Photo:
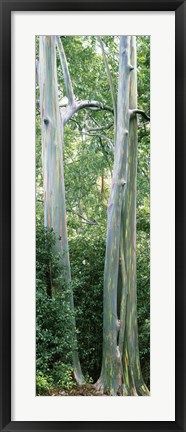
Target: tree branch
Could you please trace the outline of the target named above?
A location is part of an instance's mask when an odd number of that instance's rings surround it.
[[[91,127],[87,127],[86,130],[88,132],[97,132],[102,130],[106,130],[110,129],[113,125],[113,123],[109,123],[111,124],[103,126],[97,125],[99,126],[95,128]],[[72,118],[69,120],[73,122],[78,126],[79,131],[82,132],[83,128],[78,121]]]
[[[111,124],[103,126],[99,126],[96,128],[92,128],[94,127],[87,128],[87,131],[91,131],[89,132],[94,131],[106,130],[107,128],[107,130],[111,128],[113,125],[113,123],[109,123]]]
[[[89,109],[102,110],[106,110],[112,113],[113,113],[113,108],[109,107],[110,106],[105,105],[100,102],[93,100],[81,100],[83,101],[74,102],[72,105],[67,107],[67,111],[65,115],[64,116],[64,124],[66,124],[74,114],[78,111],[82,109]]]
[[[117,103],[114,88],[113,82],[109,67],[107,57],[105,51],[103,42],[100,36],[97,36],[98,41],[99,41],[102,52],[105,65],[105,67],[109,83],[112,100],[113,104],[114,114],[115,131],[116,131],[117,117]]]
[[[150,117],[142,110],[138,109],[133,109],[131,110],[130,111],[130,116],[137,114],[139,114],[144,118],[149,121],[150,121]]]
[[[92,114],[91,116],[89,112],[88,114],[90,119],[99,127],[100,127],[100,125],[97,120],[93,117],[92,118]]]
[[[108,164],[109,170],[112,178],[112,171],[108,155],[107,151],[105,150],[105,146],[103,145],[101,137],[99,136],[100,143],[102,150],[102,152],[106,159]]]
[[[78,127],[79,131],[81,132],[83,128],[78,121],[72,118],[70,118],[70,121],[74,122]]]
[[[58,49],[59,55],[60,60],[64,78],[67,95],[70,106],[71,105],[73,104],[75,98],[74,97],[73,88],[69,72],[66,56],[65,54],[61,40],[59,36],[56,36],[56,41]]]
[[[90,136],[97,136],[99,138],[101,147],[108,164],[111,175],[112,173],[112,172],[110,164],[108,157],[108,154],[105,149],[103,144],[102,143],[102,139],[104,139],[108,141],[109,143],[109,147],[111,150],[113,154],[114,152],[114,147],[111,141],[108,137],[100,135],[101,134],[91,134],[87,132],[83,131],[82,127],[81,127],[80,123],[75,120],[71,118],[70,120],[74,122],[77,124],[80,134],[84,134]],[[100,128],[96,128],[93,130],[100,130],[101,128],[101,127]],[[74,163],[79,161],[73,161],[68,164]],[[96,123],[98,126],[100,125],[96,122]],[[109,126],[111,127],[110,124]]]
[[[114,147],[110,139],[106,136],[94,133],[95,134],[91,134],[82,130],[81,133],[85,135],[87,135],[93,137],[98,137],[107,141],[109,146],[109,147],[114,154]]]
[[[70,209],[67,209],[67,212],[71,212],[81,218],[84,222],[85,223],[89,225],[95,225],[98,223],[94,220],[92,221],[90,220],[89,220],[83,216],[81,214],[74,211]]]
[[[83,100],[78,102],[77,103],[77,110],[86,108],[90,108],[98,110],[106,110],[111,112],[112,114],[114,109],[109,106],[105,105],[98,101],[92,100]]]

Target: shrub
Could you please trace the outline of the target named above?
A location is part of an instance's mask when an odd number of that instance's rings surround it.
[[[51,390],[53,383],[53,382],[52,378],[48,376],[43,376],[45,375],[41,372],[37,372],[36,379],[36,394],[40,396],[47,395],[48,395],[50,390]]]
[[[48,230],[38,223],[36,233],[36,243],[37,247],[36,260],[36,359],[37,381],[37,390],[40,394],[49,390],[48,386],[52,379],[53,385],[59,384],[59,373],[56,381],[56,370],[62,371],[61,380],[65,369],[65,382],[67,387],[67,378],[69,377],[70,386],[72,381],[67,373],[70,369],[71,359],[72,355],[73,341],[71,326],[72,313],[67,300],[68,291],[65,287],[63,288],[61,280],[62,276],[60,273],[58,258],[53,252],[53,248],[55,243],[55,238],[52,230]],[[49,263],[52,279],[52,283],[57,294],[53,295],[52,289],[49,289],[47,277],[49,270]],[[60,291],[57,292],[58,285],[60,285]],[[60,364],[64,365],[59,367]],[[61,368],[63,367],[63,372]]]

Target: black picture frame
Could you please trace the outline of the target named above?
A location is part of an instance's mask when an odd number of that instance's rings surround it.
[[[186,88],[186,1],[136,0],[127,1],[123,0],[86,0],[82,1],[44,0],[16,1],[0,0],[0,27],[1,31],[0,62],[0,117],[1,121],[0,130],[1,134],[0,149],[0,171],[1,175],[0,188],[0,274],[1,278],[0,295],[1,318],[0,325],[0,431],[55,431],[60,430],[64,431],[87,430],[97,431],[110,430],[141,431],[145,430],[152,431],[186,431],[186,414],[184,398],[186,386],[185,379],[186,378],[184,361],[185,343],[184,335],[185,323],[184,314],[186,310],[185,299],[185,279],[184,260],[186,224],[185,213],[185,205],[186,201],[184,193],[186,185],[186,179],[184,173],[184,165],[186,167],[186,154],[185,131],[186,126],[185,110]],[[176,285],[176,389],[175,394],[176,398],[176,421],[162,421],[140,422],[136,421],[116,422],[101,422],[97,421],[83,422],[19,421],[15,422],[11,421],[11,11],[61,11],[70,9],[76,11],[105,11],[175,11],[176,29],[176,53],[175,57],[176,81],[176,161],[175,165],[176,173]],[[164,391],[166,399],[166,390],[160,382],[160,391]]]

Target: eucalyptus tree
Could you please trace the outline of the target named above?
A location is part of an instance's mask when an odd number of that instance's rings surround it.
[[[110,196],[108,204],[107,238],[104,275],[103,328],[103,355],[101,375],[96,385],[106,393],[110,395],[149,395],[148,390],[143,380],[140,365],[138,342],[136,294],[136,183],[137,161],[137,114],[141,114],[148,118],[143,111],[137,109],[137,82],[136,59],[136,41],[134,36],[120,36],[119,68],[117,110],[117,125],[114,155],[114,164]]]
[[[41,126],[42,124],[42,150],[43,172],[44,211],[44,225],[53,229],[56,236],[56,252],[60,254],[61,268],[62,272],[68,291],[68,296],[71,309],[74,311],[73,293],[71,289],[71,273],[69,257],[66,218],[65,190],[64,183],[63,154],[63,125],[59,108],[58,97],[57,71],[56,68],[56,41],[54,36],[40,36],[39,66],[40,96]],[[74,315],[72,315],[73,351],[74,374],[78,383],[82,383],[84,379],[82,373],[78,355],[76,332],[76,325]]]
[[[40,36],[39,55],[39,67],[37,64],[37,75],[39,75],[40,99],[40,107],[42,131],[42,153],[43,175],[44,213],[44,224],[46,227],[53,228],[56,238],[55,251],[60,255],[61,269],[62,273],[68,292],[69,305],[73,313],[72,320],[73,346],[73,356],[74,374],[76,381],[80,384],[84,382],[84,378],[82,373],[78,355],[77,339],[76,334],[76,324],[74,314],[74,304],[73,293],[71,283],[71,272],[69,254],[66,217],[65,186],[64,179],[63,147],[65,126],[78,111],[85,109],[104,110],[113,112],[112,108],[104,104],[99,101],[86,99],[78,100],[75,97],[66,57],[60,37],[50,36]],[[59,105],[56,59],[56,47],[57,45],[63,75],[66,92],[66,96]],[[103,129],[99,125],[96,129]]]

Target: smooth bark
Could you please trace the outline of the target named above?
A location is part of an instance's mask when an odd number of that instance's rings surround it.
[[[59,108],[58,95],[56,61],[56,41],[54,36],[40,36],[40,103],[42,134],[42,150],[43,172],[44,206],[44,225],[53,229],[56,236],[56,243],[55,247],[56,251],[60,256],[61,268],[64,282],[68,291],[68,298],[72,314],[73,351],[73,356],[74,374],[78,383],[82,383],[84,379],[82,374],[78,356],[76,332],[76,325],[74,315],[74,305],[73,294],[71,284],[71,274],[68,245],[66,218],[65,190],[64,181],[63,152],[63,137],[64,131]]]
[[[118,346],[118,337],[119,323],[117,310],[118,310],[117,298],[118,292],[119,261],[120,251],[120,237],[121,215],[122,203],[124,198],[127,180],[128,140],[129,142],[129,99],[130,69],[129,65],[130,57],[130,36],[121,36],[120,41],[120,59],[118,89],[118,100],[117,129],[114,159],[114,165],[112,182],[108,208],[107,237],[104,276],[104,289],[103,346],[103,355],[102,372],[101,376],[103,383],[103,391],[111,395],[116,395],[121,384],[121,358]]]
[[[125,200],[123,204],[122,213],[122,223],[121,230],[124,241],[124,251],[126,270],[125,268],[127,284],[126,311],[125,322],[125,337],[123,347],[121,346],[123,373],[123,393],[130,395],[148,395],[148,390],[144,383],[141,371],[140,365],[138,341],[137,314],[136,269],[136,193],[137,171],[137,149],[138,145],[137,128],[137,115],[130,116],[129,139],[128,162],[128,174]],[[140,110],[137,110],[137,81],[136,58],[136,39],[133,35],[131,38],[131,63],[134,68],[131,72],[130,81],[130,96],[129,103],[130,109],[133,113],[138,114]]]
[[[84,382],[84,378],[81,369],[78,354],[76,331],[76,325],[74,315],[74,305],[73,294],[71,284],[71,273],[68,244],[66,217],[65,189],[64,180],[63,147],[63,141],[65,125],[78,110],[85,109],[106,110],[113,112],[112,108],[94,100],[86,100],[76,101],[74,95],[66,57],[60,37],[50,36],[40,36],[40,70],[39,74],[40,88],[40,105],[42,129],[42,149],[43,171],[44,205],[44,224],[48,227],[52,227],[56,235],[56,253],[60,253],[61,266],[64,280],[69,293],[68,297],[73,316],[72,320],[73,344],[73,354],[74,374],[77,382],[80,384]],[[56,63],[56,46],[57,44],[64,79],[67,97],[67,102],[60,112],[58,98],[57,74]],[[92,224],[91,220],[86,222]]]
[[[117,118],[117,102],[115,93],[114,86],[111,74],[109,67],[109,66],[103,42],[100,36],[97,36],[98,40],[99,41],[102,52],[105,65],[105,67],[109,83],[112,100],[114,112],[114,120],[115,130],[116,132]]]
[[[103,329],[103,355],[101,375],[97,384],[97,388],[102,388],[103,392],[112,395],[149,395],[148,390],[144,383],[141,372],[139,355],[137,321],[136,274],[136,184],[137,162],[137,113],[137,83],[136,60],[136,37],[120,36],[120,52],[118,94],[116,144],[115,145],[113,177],[108,207],[107,237],[104,276],[104,306]]]

